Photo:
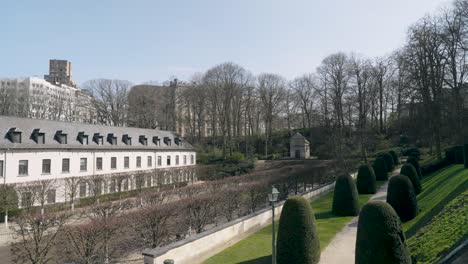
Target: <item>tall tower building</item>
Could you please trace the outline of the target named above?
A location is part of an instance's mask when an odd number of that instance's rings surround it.
[[[52,84],[57,85],[63,84],[68,86],[75,87],[76,87],[76,85],[72,78],[72,63],[66,60],[55,60],[55,59],[49,61],[49,75],[44,75],[44,79]]]

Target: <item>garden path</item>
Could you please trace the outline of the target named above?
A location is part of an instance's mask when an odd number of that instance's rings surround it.
[[[345,263],[350,264],[355,262],[355,249],[357,230],[358,216],[356,216],[337,234],[326,248],[322,251],[320,260],[319,264],[341,264]],[[370,200],[377,200],[386,201],[388,181],[386,181],[379,189],[376,194],[372,196]],[[400,170],[399,166],[393,171],[391,176],[398,174]]]

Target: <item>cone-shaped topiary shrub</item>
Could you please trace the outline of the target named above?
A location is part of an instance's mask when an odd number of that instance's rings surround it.
[[[406,162],[407,163],[409,163],[413,165],[417,173],[419,178],[422,179],[422,174],[421,169],[419,163],[417,159],[413,157],[409,157]]]
[[[373,165],[374,173],[375,171],[376,180],[387,180],[388,178],[387,169],[385,161],[382,157],[379,157],[375,159]]]
[[[358,195],[356,187],[354,181],[350,175],[344,174],[346,175],[339,176],[336,181],[334,191],[333,201],[332,208],[332,212],[337,215],[346,216],[354,216],[358,215],[359,211],[359,206]]]
[[[277,248],[277,264],[296,263],[302,263],[307,264],[318,263],[320,258],[320,248],[318,234],[316,228],[316,221],[310,204],[305,198],[296,196],[297,197],[288,198],[284,205],[280,218],[278,233]]]
[[[360,166],[358,171],[356,185],[359,194],[375,194],[376,192],[376,177],[374,171],[374,169],[369,164],[365,164]]]
[[[413,165],[409,163],[405,163],[401,168],[400,173],[402,175],[408,176],[413,186],[415,194],[417,195],[422,192],[422,188],[419,177]]]
[[[413,186],[411,182],[407,176],[402,175],[398,175],[391,178],[389,182],[387,193],[387,201],[394,209],[400,218],[403,223],[412,219],[416,216],[417,210],[417,201]]]
[[[380,155],[385,161],[387,169],[388,173],[389,172],[393,171],[394,165],[393,159],[391,155],[388,153],[384,153]]]
[[[376,263],[383,264],[411,264],[411,257],[407,248],[405,240],[405,236],[398,216],[392,207],[388,204],[382,201],[370,201],[363,207],[359,216],[355,254],[355,264],[362,264]]]
[[[468,144],[464,144],[463,147],[463,154],[464,164],[464,168],[468,168]]]
[[[397,151],[391,150],[390,149],[389,154],[392,156],[394,165],[396,165],[400,164],[398,156],[396,152]]]

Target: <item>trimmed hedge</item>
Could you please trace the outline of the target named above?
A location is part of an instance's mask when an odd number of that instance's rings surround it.
[[[374,160],[373,167],[375,173],[376,179],[377,180],[387,180],[388,178],[387,167],[385,161],[382,157],[378,157]]]
[[[440,159],[442,160],[437,160],[430,163],[424,166],[421,166],[421,174],[424,176],[443,168],[450,165],[450,162],[445,159]]]
[[[445,151],[445,155],[448,162],[452,164],[462,164],[464,163],[463,156],[463,146],[454,146],[447,148]]]
[[[392,150],[391,151],[390,149],[389,154],[392,156],[394,165],[396,165],[400,164],[398,155],[397,155],[396,151]]]
[[[393,171],[394,165],[393,159],[391,155],[388,153],[384,153],[380,155],[384,160],[386,164],[387,172],[389,172]]]
[[[364,164],[359,167],[357,177],[356,186],[359,194],[375,194],[377,190],[376,189],[376,178],[374,170],[369,164]]]
[[[413,165],[409,163],[405,163],[400,170],[400,174],[408,177],[410,180],[413,186],[415,194],[418,195],[420,192],[421,194],[422,188],[421,183],[418,175]]]
[[[387,201],[394,209],[400,218],[402,222],[406,222],[412,219],[416,216],[417,212],[417,201],[413,186],[410,180],[407,176],[403,175],[397,175],[390,179],[387,191]]]
[[[333,200],[332,208],[332,212],[336,215],[345,216],[357,216],[359,212],[359,206],[358,195],[356,187],[354,181],[350,175],[346,174],[338,177],[335,184]]]
[[[420,159],[421,154],[419,149],[414,147],[413,148],[409,148],[402,151],[402,154],[403,156],[414,157],[418,160]]]
[[[284,205],[280,218],[278,233],[277,248],[277,264],[296,263],[300,263],[309,264],[318,263],[320,258],[320,247],[315,218],[310,204],[305,198],[297,196],[295,197],[288,198]]]
[[[405,235],[402,228],[401,223],[394,209],[388,204],[382,201],[370,201],[363,207],[359,217],[355,253],[355,264],[362,264],[376,263],[383,264],[392,264],[396,263],[403,264],[412,264],[411,257],[405,242]]]
[[[464,164],[464,168],[468,168],[468,144],[464,144],[463,147],[463,154]]]
[[[416,172],[417,172],[420,179],[422,179],[422,174],[420,165],[416,158],[412,157],[409,157],[406,162],[407,163],[409,163],[413,165],[416,170]]]

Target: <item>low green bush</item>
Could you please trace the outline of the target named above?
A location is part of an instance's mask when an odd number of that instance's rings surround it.
[[[413,165],[409,163],[405,163],[400,170],[400,174],[403,175],[407,176],[410,180],[413,186],[415,194],[418,195],[420,192],[421,194],[422,188],[421,183],[418,175]]]
[[[387,201],[394,209],[400,218],[402,222],[406,222],[412,219],[416,216],[417,212],[417,201],[413,186],[410,180],[407,176],[401,175],[397,175],[390,179],[387,191]]]
[[[419,178],[422,179],[422,174],[420,165],[417,159],[413,157],[409,157],[406,162],[407,163],[409,163],[413,165],[417,173]]]
[[[355,253],[355,264],[362,264],[376,263],[381,264],[392,264],[396,263],[403,264],[412,264],[411,257],[406,245],[405,236],[398,216],[392,207],[388,204],[382,201],[370,201],[362,209],[359,217]]]
[[[379,157],[375,159],[373,165],[374,173],[375,171],[376,180],[387,180],[388,178],[388,172],[385,160],[381,157]]]
[[[391,150],[390,149],[389,154],[392,156],[394,165],[396,165],[400,164],[398,155],[395,150]]]
[[[350,175],[346,174],[338,177],[335,184],[333,200],[332,208],[332,212],[337,215],[346,216],[354,216],[358,215],[359,211],[359,203],[357,190],[354,181]]]
[[[382,157],[384,160],[386,164],[387,172],[392,172],[394,168],[394,162],[392,156],[388,153],[384,153],[379,157]]]
[[[421,174],[424,176],[441,169],[450,165],[450,162],[447,161],[447,159],[440,159],[442,160],[437,160],[430,163],[424,166],[421,166]]]
[[[408,148],[402,151],[402,154],[403,156],[414,157],[418,160],[420,159],[421,153],[419,149],[415,147],[411,148]]]
[[[316,228],[316,221],[310,204],[305,198],[297,196],[295,197],[287,198],[281,213],[278,231],[277,250],[277,264],[283,264],[296,263],[311,264],[318,263],[320,258],[320,246],[318,234]]]
[[[445,154],[447,161],[451,164],[462,164],[464,163],[463,156],[463,146],[454,146],[450,147],[445,150]]]
[[[359,194],[375,194],[376,192],[376,178],[374,170],[369,164],[364,164],[359,167],[357,176],[356,185]]]

